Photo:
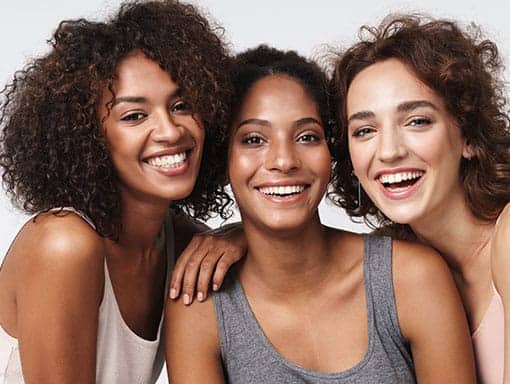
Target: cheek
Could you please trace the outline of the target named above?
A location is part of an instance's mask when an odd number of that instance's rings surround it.
[[[246,182],[249,178],[254,172],[257,167],[257,160],[260,160],[261,156],[254,153],[256,151],[247,151],[237,150],[233,148],[230,153],[228,163],[228,171],[230,183],[235,194],[238,186]]]
[[[310,158],[310,164],[314,164],[315,167],[318,174],[323,178],[323,182],[327,184],[330,180],[331,176],[331,156],[328,148],[322,148]]]

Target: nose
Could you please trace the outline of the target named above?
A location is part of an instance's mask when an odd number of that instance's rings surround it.
[[[178,118],[168,113],[163,112],[156,115],[153,128],[151,134],[152,138],[155,142],[159,142],[163,143],[166,142],[171,144],[176,143],[183,137],[185,130],[183,126],[179,122]]]
[[[392,127],[387,129],[383,129],[379,137],[378,146],[378,156],[380,161],[390,163],[402,158],[407,154],[407,149],[405,144],[405,140],[402,133],[397,127]]]
[[[295,171],[300,167],[301,163],[297,149],[293,143],[276,141],[271,143],[270,144],[266,156],[265,165],[268,170],[279,171],[285,173],[289,173]]]

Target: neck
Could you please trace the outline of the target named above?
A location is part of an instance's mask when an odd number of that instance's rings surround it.
[[[327,277],[331,259],[328,244],[328,230],[321,224],[317,213],[314,218],[302,228],[283,233],[269,229],[261,229],[245,222],[244,226],[248,245],[248,253],[240,268],[240,278],[243,283],[256,287],[269,295],[287,297],[301,293],[308,290],[316,292],[318,285]]]
[[[489,243],[494,226],[494,222],[483,221],[475,217],[471,210],[463,200],[456,204],[452,203],[447,212],[443,212],[435,217],[411,225],[412,229],[422,241],[436,249],[443,257],[449,265],[453,272],[465,276],[469,274],[477,265],[484,264],[490,257],[489,250]]]
[[[121,213],[121,227],[118,240],[116,245],[123,250],[123,254],[132,255],[148,255],[155,247],[159,246],[161,241],[160,234],[163,223],[169,211],[170,202],[156,201],[142,201],[134,199],[129,195],[123,194],[122,198]]]

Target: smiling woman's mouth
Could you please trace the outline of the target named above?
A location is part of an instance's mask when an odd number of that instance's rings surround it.
[[[389,174],[383,174],[378,178],[380,182],[386,189],[393,190],[405,189],[413,185],[418,182],[425,172],[421,171],[410,171],[408,172],[404,172]]]

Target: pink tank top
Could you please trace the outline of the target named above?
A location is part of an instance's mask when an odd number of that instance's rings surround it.
[[[503,304],[500,296],[494,288],[494,294],[490,304],[480,324],[472,335],[479,384],[503,384],[504,358],[504,315]]]

